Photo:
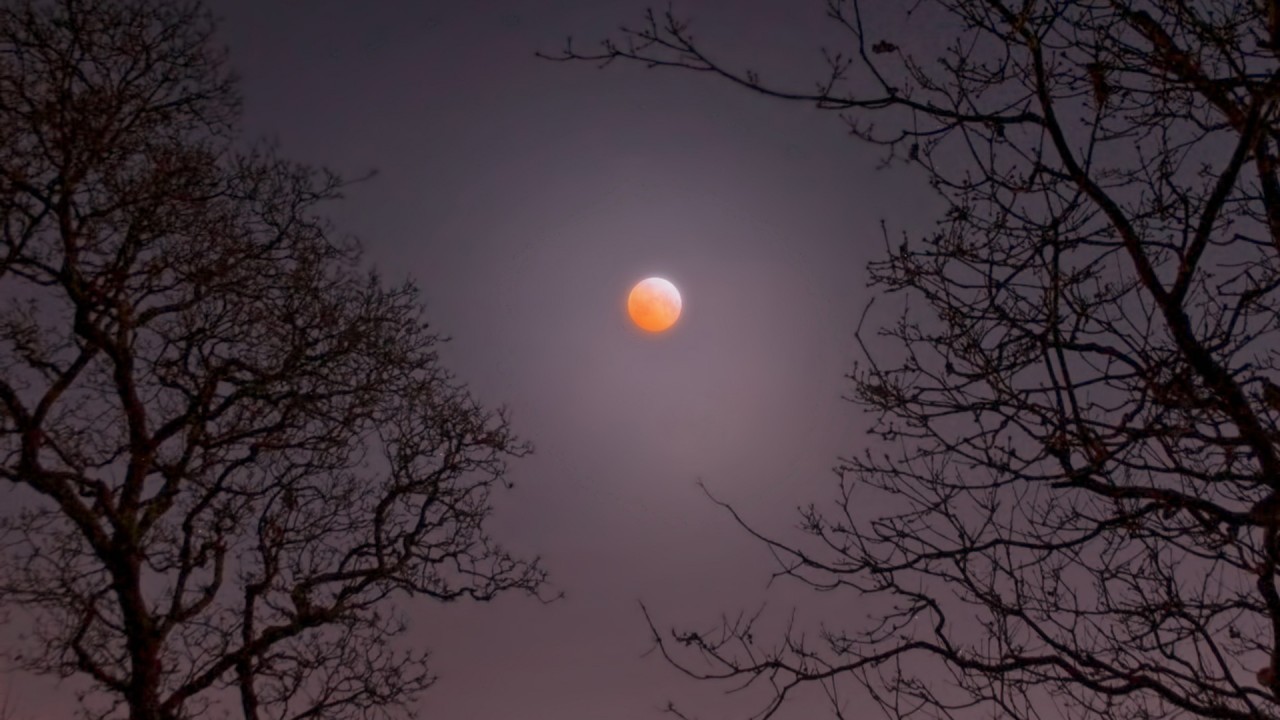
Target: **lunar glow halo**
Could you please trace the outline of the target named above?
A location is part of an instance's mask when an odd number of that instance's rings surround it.
[[[632,289],[628,297],[627,306],[628,313],[635,324],[642,329],[654,333],[661,332],[671,327],[679,318],[682,307],[681,296],[674,284],[667,280],[659,277],[650,277],[636,284]]]

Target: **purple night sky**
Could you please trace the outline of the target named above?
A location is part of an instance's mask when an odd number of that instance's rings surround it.
[[[487,403],[508,405],[516,432],[535,443],[536,453],[511,465],[515,491],[500,495],[493,535],[518,552],[541,555],[563,600],[546,606],[514,595],[488,605],[413,605],[408,641],[433,649],[439,680],[420,706],[421,717],[451,720],[631,720],[656,717],[669,699],[703,720],[748,716],[768,694],[695,683],[652,654],[639,601],[663,624],[714,625],[720,613],[760,608],[781,623],[795,606],[798,623],[815,626],[824,617],[854,625],[864,613],[850,595],[818,596],[781,581],[769,587],[771,556],[703,495],[698,480],[760,527],[786,534],[796,521],[796,505],[833,500],[837,457],[863,448],[865,420],[842,397],[856,353],[853,331],[868,297],[863,266],[884,249],[880,220],[895,232],[918,228],[932,201],[920,176],[877,170],[878,153],[849,139],[835,115],[764,98],[696,73],[552,63],[533,54],[559,50],[567,34],[586,44],[642,17],[643,0],[309,1],[213,0],[245,94],[245,136],[276,141],[288,157],[331,167],[352,178],[376,170],[329,210],[339,228],[363,238],[370,260],[392,281],[409,275],[421,284],[435,326],[451,338],[445,361]],[[705,46],[777,80],[815,81],[823,68],[819,45],[841,41],[818,0],[685,0],[676,4]],[[624,303],[632,283],[651,275],[667,276],[683,293],[684,315],[667,334],[647,335],[629,324]],[[15,687],[19,717],[34,720],[62,706],[38,683]],[[785,720],[827,715],[827,698],[810,692],[780,713]]]

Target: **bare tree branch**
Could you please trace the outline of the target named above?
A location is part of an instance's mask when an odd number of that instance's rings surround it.
[[[858,683],[892,718],[1222,718],[1256,720],[1280,718],[1280,427],[1280,181],[1276,168],[1280,90],[1280,4],[1266,0],[934,1],[899,6],[828,0],[828,15],[848,36],[849,54],[825,53],[830,69],[813,92],[766,85],[758,74],[720,65],[673,10],[648,14],[644,22],[586,52],[568,44],[554,59],[681,68],[727,79],[760,94],[838,111],[856,137],[886,151],[886,161],[922,170],[949,208],[934,232],[907,238],[870,266],[870,281],[902,309],[880,327],[874,349],[860,326],[862,361],[852,376],[852,400],[871,412],[878,445],[842,459],[834,509],[802,508],[800,537],[773,537],[725,506],[778,559],[778,574],[820,590],[853,593],[873,618],[813,637],[794,627],[773,645],[758,635],[755,617],[728,617],[715,632],[652,631],[663,656],[695,677],[732,683],[765,681],[773,693],[757,717],[770,717],[803,687],[823,691],[839,716],[843,684]],[[877,36],[875,27],[893,12],[906,12],[935,35]]]
[[[17,0],[0,6],[0,280],[8,302],[0,315],[0,479],[23,490],[21,507],[0,517],[0,601],[24,612],[33,628],[14,658],[30,672],[83,676],[96,686],[85,715],[173,720],[224,710],[255,719],[386,718],[412,714],[412,702],[434,682],[425,651],[403,647],[397,599],[486,600],[507,592],[541,594],[546,576],[536,559],[519,558],[486,534],[490,492],[505,483],[506,462],[531,450],[512,434],[505,411],[483,408],[441,364],[414,285],[392,285],[362,270],[358,244],[335,233],[319,211],[344,185],[335,175],[278,158],[269,148],[241,152],[237,134],[239,99],[207,11],[196,1]]]

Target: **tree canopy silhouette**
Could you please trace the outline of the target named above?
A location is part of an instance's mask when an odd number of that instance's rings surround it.
[[[932,0],[898,5],[829,0],[826,11],[848,40],[843,52],[825,51],[830,72],[810,89],[769,84],[767,71],[722,64],[677,12],[654,13],[597,47],[568,46],[554,58],[691,70],[842,115],[854,136],[883,150],[886,161],[922,171],[947,207],[934,229],[887,243],[886,255],[870,265],[871,283],[902,302],[852,374],[852,400],[873,413],[876,443],[842,461],[835,509],[802,508],[802,535],[761,537],[780,560],[780,572],[822,590],[849,591],[861,599],[848,618],[828,618],[823,633],[770,640],[747,619],[726,620],[718,632],[654,632],[666,657],[697,677],[765,684],[774,689],[761,715],[770,716],[800,686],[822,686],[840,709],[846,682],[859,682],[892,718],[1211,718],[1249,720],[1280,717],[1280,432],[1280,175],[1280,3],[1272,0]],[[899,11],[912,17],[892,38],[877,28]]]
[[[247,146],[238,133],[239,98],[209,14],[199,2],[152,0],[8,0],[0,5],[0,472],[11,505],[0,514],[0,601],[30,621],[12,659],[29,671],[88,680],[83,706],[89,716],[169,720],[225,711],[250,720],[261,718],[371,718],[399,716],[433,680],[424,651],[395,642],[404,625],[394,598],[487,600],[508,591],[538,594],[546,578],[537,561],[511,555],[485,533],[491,490],[504,483],[506,461],[529,452],[500,411],[486,409],[442,366],[413,284],[390,285],[362,269],[358,243],[333,231],[319,210],[343,188],[339,177]]]

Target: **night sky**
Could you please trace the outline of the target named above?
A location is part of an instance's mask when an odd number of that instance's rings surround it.
[[[864,448],[866,418],[842,398],[857,350],[852,334],[866,302],[865,264],[883,251],[882,218],[895,232],[920,227],[932,202],[919,175],[876,169],[880,155],[850,139],[836,115],[765,98],[695,73],[555,63],[534,56],[561,48],[566,34],[585,44],[641,19],[645,3],[626,0],[320,1],[214,0],[234,65],[243,77],[246,137],[276,141],[287,157],[331,167],[352,178],[377,170],[328,209],[339,229],[363,238],[369,259],[391,282],[409,276],[421,285],[435,328],[451,337],[444,360],[488,405],[507,404],[515,428],[537,451],[510,468],[515,490],[500,496],[492,533],[513,550],[542,556],[564,600],[548,605],[514,595],[488,605],[411,605],[409,641],[433,649],[440,680],[419,707],[423,718],[561,720],[654,718],[669,699],[701,718],[745,717],[769,695],[692,682],[654,655],[638,602],[644,601],[662,624],[713,626],[720,612],[757,609],[782,622],[794,606],[801,624],[827,619],[853,626],[865,615],[853,596],[818,596],[781,581],[768,588],[772,558],[697,488],[700,481],[759,527],[787,536],[801,504],[834,500],[837,457]],[[774,79],[808,86],[824,69],[818,46],[842,41],[819,0],[707,0],[676,3],[705,47]],[[685,312],[672,331],[650,336],[632,326],[625,315],[626,293],[637,280],[661,274],[681,288]],[[779,716],[805,719],[828,712],[825,697],[808,694]],[[31,692],[18,694],[20,711],[48,707]]]

